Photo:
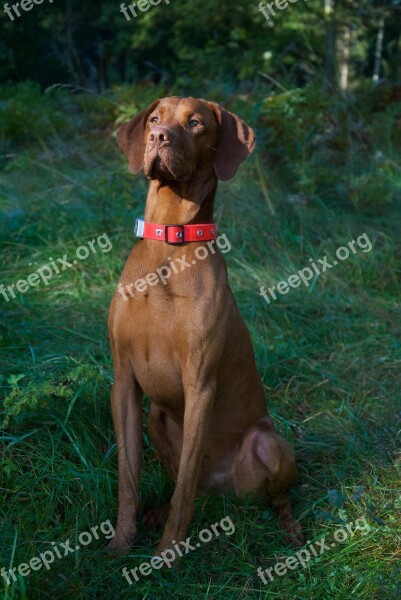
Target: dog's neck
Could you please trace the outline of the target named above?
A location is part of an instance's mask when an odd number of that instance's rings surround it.
[[[213,223],[214,202],[218,180],[212,172],[206,181],[204,175],[193,177],[190,182],[175,182],[155,180],[151,181],[145,208],[145,220],[152,223],[169,224]]]

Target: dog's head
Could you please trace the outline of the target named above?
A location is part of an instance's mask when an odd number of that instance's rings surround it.
[[[142,169],[149,179],[154,179],[181,182],[189,181],[197,170],[211,169],[220,180],[227,180],[234,176],[239,166],[255,148],[255,135],[252,129],[237,116],[214,103],[192,98],[169,97],[153,102],[148,108],[137,115],[119,129],[117,137],[120,146],[128,158],[130,170],[135,174]]]

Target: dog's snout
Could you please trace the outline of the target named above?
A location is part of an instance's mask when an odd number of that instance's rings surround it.
[[[151,128],[151,130],[149,134],[149,141],[156,144],[160,144],[164,142],[169,142],[170,140],[170,135],[169,131],[166,127],[160,126],[156,126]]]

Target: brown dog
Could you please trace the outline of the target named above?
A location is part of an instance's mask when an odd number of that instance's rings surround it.
[[[115,293],[110,310],[109,327],[115,374],[112,396],[112,410],[118,449],[119,477],[119,506],[116,533],[109,547],[120,548],[130,546],[137,534],[142,433],[142,394],[147,394],[151,401],[149,433],[159,457],[175,481],[175,490],[169,505],[156,509],[144,517],[149,525],[166,524],[158,552],[185,539],[192,518],[195,495],[232,490],[240,497],[250,492],[269,499],[291,542],[296,545],[303,543],[300,526],[293,520],[287,491],[297,476],[293,454],[287,442],[276,433],[267,412],[262,380],[257,370],[249,334],[229,287],[224,260],[211,241],[186,241],[206,232],[214,238],[213,209],[218,179],[227,180],[234,176],[241,162],[254,150],[255,133],[237,116],[210,102],[188,98],[170,97],[155,102],[119,129],[118,142],[128,158],[130,169],[134,174],[142,170],[151,181],[145,209],[145,221],[151,224],[154,239],[144,239],[137,243],[127,260],[120,281],[120,289],[129,290],[129,294]],[[157,270],[183,260],[191,267],[173,273],[165,285],[155,279]],[[193,228],[163,227],[170,224],[193,224]],[[199,259],[199,246],[207,248],[207,258]],[[170,245],[172,232],[178,245]]]

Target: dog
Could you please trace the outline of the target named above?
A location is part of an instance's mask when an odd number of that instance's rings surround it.
[[[136,538],[140,496],[139,489],[142,438],[142,399],[144,392],[150,399],[148,430],[157,454],[176,484],[170,504],[156,508],[144,517],[149,527],[166,526],[157,548],[158,553],[185,539],[193,514],[195,496],[233,490],[240,498],[252,493],[269,501],[283,528],[289,542],[296,546],[303,544],[301,526],[293,519],[288,491],[298,476],[291,447],[275,430],[267,411],[262,381],[257,369],[249,332],[240,314],[228,283],[226,266],[221,253],[214,246],[217,233],[212,217],[218,180],[230,180],[255,147],[255,132],[240,118],[213,102],[173,96],[156,101],[118,129],[118,144],[127,157],[130,171],[136,174],[142,170],[150,181],[144,218],[137,223],[137,235],[141,238],[127,258],[118,289],[129,289],[129,295],[116,292],[109,312],[109,329],[114,368],[114,384],[112,390],[112,413],[118,449],[118,513],[115,536],[109,545],[110,550],[128,548]],[[153,276],[172,262],[185,260],[188,267],[173,274],[164,285]]]

